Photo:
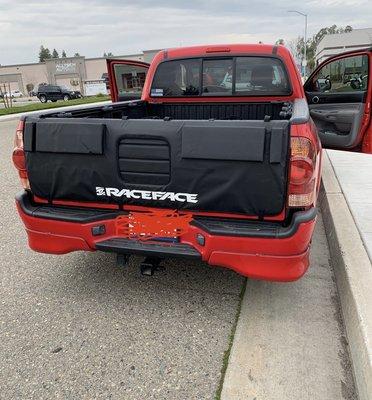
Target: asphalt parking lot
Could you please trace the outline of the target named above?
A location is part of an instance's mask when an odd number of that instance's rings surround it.
[[[164,263],[166,269],[151,278],[139,276],[138,257],[133,260],[129,268],[121,269],[115,265],[115,258],[112,254],[78,252],[62,256],[38,254],[28,249],[25,234],[14,207],[14,195],[20,188],[17,176],[11,164],[10,155],[17,121],[0,122],[0,214],[1,218],[0,245],[1,278],[0,335],[0,399],[203,399],[213,399],[219,385],[224,356],[240,302],[240,295],[245,279],[225,269],[212,268],[197,262],[170,260]],[[248,361],[252,362],[255,388],[256,400],[276,399],[275,393],[282,393],[280,399],[314,399],[335,400],[356,398],[346,347],[336,290],[328,260],[329,255],[323,226],[320,220],[314,240],[311,271],[300,282],[284,285],[250,281],[247,289],[249,302],[243,305],[248,332],[261,355],[269,357],[262,365],[249,358],[257,353],[246,347]]]
[[[117,268],[114,255],[99,253],[74,253],[64,256],[53,256],[35,253],[28,249],[25,234],[14,207],[14,193],[20,190],[18,178],[12,166],[10,158],[16,121],[0,122],[1,172],[0,216],[3,228],[0,233],[1,282],[0,335],[0,399],[153,399],[212,399],[219,383],[223,355],[228,346],[229,335],[234,322],[244,279],[232,272],[222,269],[213,269],[201,264],[171,260],[165,263],[166,270],[150,278],[140,276],[137,257],[128,269]]]

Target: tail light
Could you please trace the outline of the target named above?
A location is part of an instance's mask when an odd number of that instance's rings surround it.
[[[24,189],[30,189],[28,177],[26,167],[26,163],[24,149],[23,140],[24,122],[22,119],[18,124],[15,137],[14,144],[14,149],[12,155],[13,164],[18,171],[19,176],[21,181],[21,183]]]
[[[288,204],[289,207],[306,207],[311,205],[315,201],[316,185],[316,150],[312,142],[308,139],[304,137],[293,137],[291,140],[291,149],[290,170],[289,181]]]

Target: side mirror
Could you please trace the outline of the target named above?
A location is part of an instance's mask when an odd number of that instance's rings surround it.
[[[330,79],[329,75],[324,78],[318,78],[316,81],[316,86],[318,90],[318,91],[323,92],[331,90],[332,86],[332,83]]]

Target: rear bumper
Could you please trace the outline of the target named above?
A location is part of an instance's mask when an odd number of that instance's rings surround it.
[[[219,220],[207,218],[200,218],[193,221],[188,232],[180,237],[180,244],[175,244],[146,241],[145,244],[138,241],[118,238],[115,232],[115,218],[121,213],[117,211],[33,205],[27,193],[23,191],[16,199],[17,208],[27,231],[29,244],[33,250],[44,253],[61,254],[79,250],[93,251],[97,250],[148,255],[171,256],[198,258],[212,265],[225,267],[252,278],[279,281],[292,281],[301,277],[306,271],[309,265],[309,248],[317,214],[315,209],[295,213],[289,227],[282,227],[278,224],[262,223],[245,221]]]

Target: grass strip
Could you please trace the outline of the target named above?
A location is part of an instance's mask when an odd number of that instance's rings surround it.
[[[99,102],[110,100],[110,96],[93,96],[87,97],[66,101],[60,101],[49,103],[36,103],[28,104],[20,106],[14,106],[11,108],[4,108],[0,109],[0,116],[5,115],[9,115],[19,113],[49,109],[64,107]]]

